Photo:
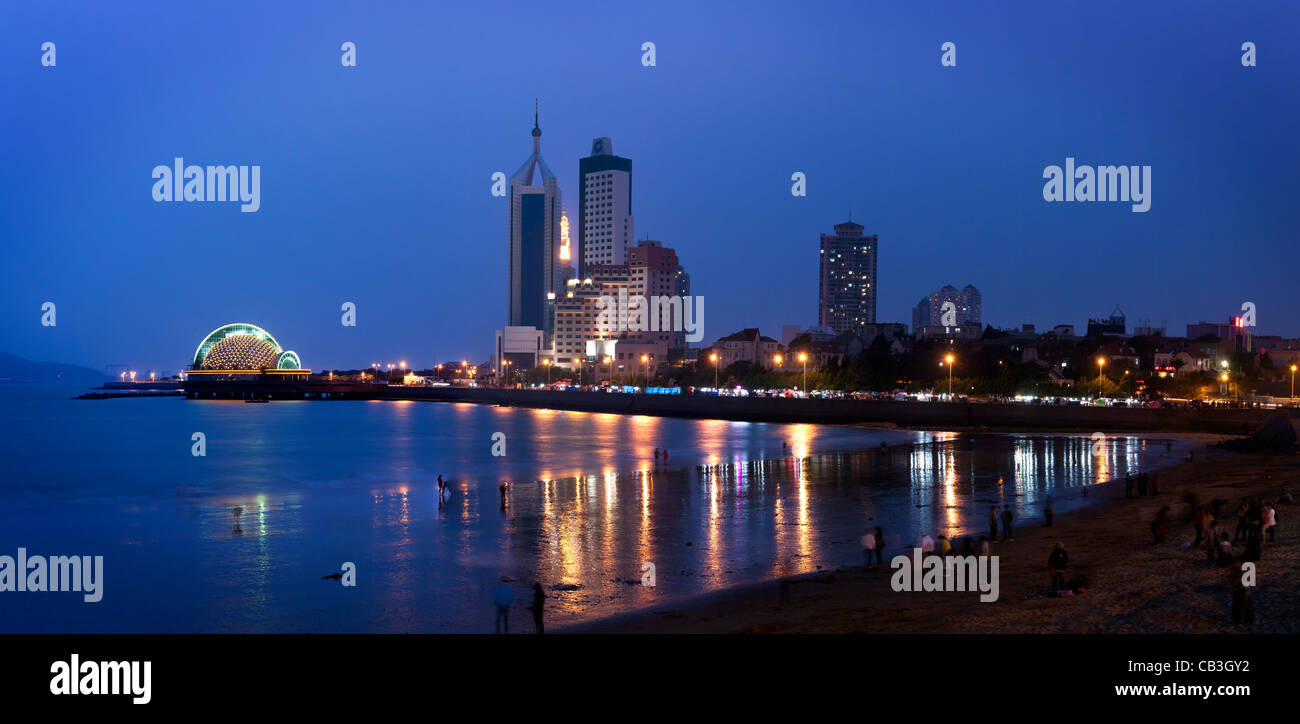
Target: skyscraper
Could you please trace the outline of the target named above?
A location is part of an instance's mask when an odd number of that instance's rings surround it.
[[[627,251],[634,237],[631,197],[631,160],[613,155],[611,138],[604,137],[593,139],[591,156],[579,160],[579,214],[578,237],[581,258],[580,275],[586,276],[585,267],[590,264],[621,265],[627,263]]]
[[[834,226],[834,235],[820,234],[820,269],[818,325],[831,328],[837,335],[847,331],[858,331],[865,325],[874,323],[876,319],[878,235],[863,236],[863,226],[848,221]]]
[[[513,326],[531,326],[545,331],[545,343],[549,345],[553,327],[554,300],[558,291],[561,200],[556,178],[540,155],[541,133],[535,108],[535,124],[532,130],[533,152],[511,178],[508,217],[509,235],[508,290],[508,325]]]

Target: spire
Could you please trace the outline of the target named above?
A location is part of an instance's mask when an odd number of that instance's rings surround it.
[[[538,99],[535,98],[535,120],[534,127],[532,130],[532,135],[536,138],[541,136],[541,132],[538,121]]]

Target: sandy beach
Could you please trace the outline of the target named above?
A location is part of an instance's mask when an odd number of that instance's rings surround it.
[[[1207,564],[1204,551],[1189,545],[1196,534],[1187,514],[1190,495],[1198,506],[1223,497],[1227,531],[1232,532],[1237,504],[1245,496],[1274,499],[1283,487],[1300,488],[1300,457],[1293,455],[1268,456],[1199,448],[1192,461],[1161,470],[1159,496],[1126,499],[1123,479],[1088,488],[1095,504],[1066,516],[1057,514],[1052,528],[1035,521],[1015,529],[1015,540],[992,545],[1000,565],[1000,597],[996,602],[980,603],[976,592],[896,592],[891,589],[889,559],[909,551],[894,540],[885,552],[885,565],[872,571],[859,566],[730,589],[686,601],[564,629],[567,633],[1300,633],[1300,574],[1296,569],[1300,549],[1296,541],[1298,505],[1277,505],[1276,543],[1265,543],[1258,569],[1254,625],[1233,626],[1230,619],[1229,570]],[[1056,541],[1064,542],[1070,555],[1069,578],[1086,575],[1088,592],[1075,597],[1051,597],[1047,559]],[[1172,506],[1168,543],[1152,545],[1149,525],[1160,507]],[[1237,543],[1232,551],[1239,556],[1243,544]]]

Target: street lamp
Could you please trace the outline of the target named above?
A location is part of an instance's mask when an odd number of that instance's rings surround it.
[[[582,364],[580,358],[574,358],[574,362],[577,369],[579,373],[579,388],[582,384]]]
[[[1097,362],[1099,370],[1098,385],[1099,383],[1099,396],[1101,393],[1101,389],[1103,374],[1103,368],[1106,361],[1103,357],[1098,357]]]
[[[1290,366],[1291,378],[1291,392],[1290,396],[1293,402],[1294,401],[1295,395],[1294,389],[1295,385],[1295,376],[1297,369],[1297,365],[1293,364]]]
[[[807,354],[804,352],[799,352],[799,359],[803,365],[803,391],[806,396],[807,392],[807,388],[806,379],[807,368],[806,364],[807,360]]]
[[[612,364],[613,360],[612,356],[607,355],[604,360],[608,367],[609,382],[612,384],[613,381],[612,376]]]
[[[650,371],[648,365],[649,355],[643,353],[640,358],[646,375],[646,392],[648,395],[648,389],[650,385]]]
[[[718,385],[718,355],[715,353],[710,353],[710,360],[714,363],[715,371],[715,383],[714,388],[716,392]]]
[[[550,383],[550,367],[552,363],[550,359],[543,359],[542,362],[543,366],[546,368],[547,376],[547,385],[549,389]]]
[[[953,369],[954,357],[955,355],[949,354],[944,358],[947,364],[949,375],[948,393],[950,400],[952,397]]]

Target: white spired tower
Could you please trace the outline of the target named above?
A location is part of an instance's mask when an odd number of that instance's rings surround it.
[[[532,153],[510,180],[510,198],[508,214],[509,243],[508,282],[508,326],[531,326],[544,332],[544,346],[550,345],[554,321],[553,313],[555,296],[559,290],[561,197],[556,178],[540,155],[540,140],[542,133],[538,124],[538,113],[535,105],[535,122],[532,130],[533,146]]]

